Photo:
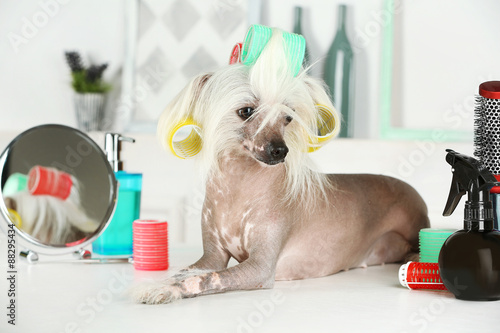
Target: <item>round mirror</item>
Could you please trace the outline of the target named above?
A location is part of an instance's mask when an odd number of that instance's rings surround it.
[[[100,147],[84,133],[76,129],[60,125],[42,125],[28,130],[16,137],[3,152],[0,158],[0,209],[7,223],[0,223],[1,228],[7,233],[9,226],[13,225],[17,232],[19,243],[30,250],[46,254],[62,254],[77,251],[96,239],[104,229],[112,215],[116,201],[117,183],[112,169]]]

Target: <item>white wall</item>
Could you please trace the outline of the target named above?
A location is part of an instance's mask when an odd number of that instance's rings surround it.
[[[109,66],[105,73],[105,78],[111,80],[117,73],[123,62],[124,28],[123,1],[119,0],[100,1],[96,0],[54,0],[28,1],[2,0],[0,6],[0,131],[11,130],[21,131],[33,126],[45,123],[59,123],[71,126],[77,126],[71,98],[70,73],[64,57],[64,50],[79,50],[85,59],[98,63],[108,62]]]
[[[500,21],[498,17],[500,10],[500,1],[494,0],[470,1],[442,0],[438,1],[428,0],[414,1],[410,0],[396,17],[394,27],[397,31],[394,42],[395,54],[400,65],[393,69],[401,73],[399,82],[395,82],[393,94],[402,111],[399,126],[414,128],[442,128],[473,131],[473,122],[474,101],[480,83],[492,80],[500,80],[500,46],[499,39]]]

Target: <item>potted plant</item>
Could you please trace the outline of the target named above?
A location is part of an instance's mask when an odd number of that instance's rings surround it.
[[[78,127],[83,130],[88,131],[100,130],[101,123],[104,116],[105,94],[112,87],[102,79],[103,74],[109,64],[105,63],[100,65],[92,65],[85,67],[79,53],[74,51],[65,52],[66,60],[71,70],[72,86],[75,92],[74,99],[74,103]]]

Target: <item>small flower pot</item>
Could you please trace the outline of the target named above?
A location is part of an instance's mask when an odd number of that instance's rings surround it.
[[[105,95],[98,93],[75,93],[74,98],[74,105],[75,109],[78,128],[83,131],[97,131],[101,129],[101,123],[104,116]]]

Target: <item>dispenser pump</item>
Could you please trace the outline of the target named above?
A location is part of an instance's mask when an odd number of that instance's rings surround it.
[[[453,177],[450,192],[443,215],[448,216],[452,214],[463,195],[468,193],[468,199],[465,204],[464,217],[464,228],[452,234],[444,243],[439,254],[439,267],[441,278],[447,289],[459,299],[480,301],[500,299],[500,232],[494,228],[494,217],[492,203],[490,199],[490,189],[500,184],[486,167],[476,159],[456,152],[452,150],[447,150],[446,160],[452,167]]]
[[[121,146],[121,141],[125,141],[134,143],[135,141],[133,138],[125,137],[120,134],[116,133],[111,133],[107,132],[105,136],[105,152],[108,160],[111,165],[114,172],[123,170],[123,161],[120,160]]]

